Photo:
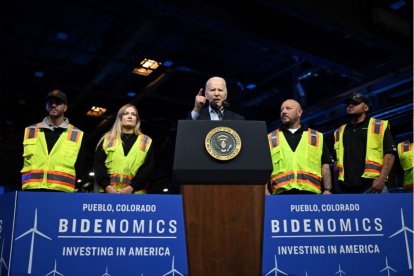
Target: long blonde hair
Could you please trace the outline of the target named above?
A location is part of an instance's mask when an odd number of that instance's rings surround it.
[[[137,135],[143,134],[140,128],[140,125],[141,121],[138,112],[137,108],[134,105],[130,104],[126,104],[119,109],[116,119],[111,129],[102,136],[97,145],[97,146],[106,138],[108,138],[110,142],[118,138],[120,142],[121,141],[122,125],[122,117],[124,113],[128,107],[132,107],[135,111],[137,115],[137,121],[135,127],[134,125],[133,133]],[[105,146],[104,144],[103,147]]]

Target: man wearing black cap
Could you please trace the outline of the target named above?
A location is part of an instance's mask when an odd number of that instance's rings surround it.
[[[83,153],[82,146],[83,132],[70,124],[68,119],[64,115],[67,109],[67,98],[66,94],[59,90],[53,90],[48,93],[46,99],[46,109],[49,114],[42,122],[30,126],[25,129],[23,145],[24,149],[23,157],[24,163],[22,170],[22,190],[29,191],[45,191],[68,192],[74,192],[76,187],[76,177],[83,168]]]
[[[386,184],[395,159],[396,149],[390,130],[388,121],[368,117],[366,114],[369,110],[368,104],[364,95],[360,93],[354,93],[346,99],[347,109],[347,115],[351,118],[351,122],[342,126],[335,131],[334,140],[335,157],[338,176],[338,181],[340,192],[345,193],[379,193],[388,191]]]

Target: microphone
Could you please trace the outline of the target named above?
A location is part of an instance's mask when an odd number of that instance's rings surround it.
[[[219,115],[220,120],[222,120],[224,116],[224,111],[229,109],[230,105],[228,101],[226,100],[225,99],[222,103],[222,107],[220,112]]]
[[[210,104],[211,108],[218,114],[219,120],[222,120],[223,119],[223,115],[222,111],[224,111],[224,102],[228,102],[227,101],[223,101],[223,110],[220,110],[220,109],[216,102],[215,101],[211,101]],[[227,104],[228,106],[228,103]]]
[[[229,109],[230,105],[228,101],[226,100],[225,99],[222,103],[223,111],[225,109]]]

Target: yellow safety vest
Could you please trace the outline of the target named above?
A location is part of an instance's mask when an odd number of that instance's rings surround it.
[[[381,120],[373,118],[370,118],[367,131],[367,144],[365,158],[365,163],[364,172],[362,176],[364,178],[374,179],[379,176],[382,168],[384,155],[383,150],[383,140],[385,131],[388,126],[388,120]],[[344,177],[345,173],[343,165],[344,159],[344,154],[343,135],[346,125],[343,125],[335,131],[334,136],[334,148],[336,152],[337,158],[337,166],[339,174],[338,177],[339,180],[344,181]]]
[[[63,132],[53,147],[49,154],[44,132],[40,127],[40,123],[26,128],[23,142],[24,150],[23,157],[24,161],[24,165],[21,171],[22,175],[22,190],[39,189],[45,189],[66,192],[74,192],[76,179],[75,165],[80,148],[83,136],[83,132],[70,124],[67,129]]]
[[[413,152],[412,148],[414,143],[410,143],[408,139],[405,141],[398,144],[398,155],[400,160],[401,166],[404,172],[404,178],[403,183],[404,189],[406,189],[412,191],[413,185]]]
[[[131,180],[133,179],[137,172],[144,162],[152,141],[152,139],[148,136],[141,134],[139,136],[127,155],[125,157],[122,142],[117,139],[110,140],[106,137],[103,142],[103,147],[107,156],[105,163],[110,179],[110,183],[117,191],[131,184]],[[135,192],[135,194],[145,194],[147,190],[143,189]],[[100,188],[99,192],[104,192],[103,188]]]
[[[323,134],[317,131],[310,129],[304,131],[295,152],[293,152],[282,132],[278,129],[268,134],[269,145],[271,150],[273,169],[270,182],[271,188],[273,194],[278,194],[295,188],[299,190],[312,192],[317,194],[321,194],[321,167],[322,169],[321,159],[323,151]]]

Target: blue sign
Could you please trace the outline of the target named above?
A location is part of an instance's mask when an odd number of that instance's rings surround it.
[[[334,275],[338,276],[353,275],[382,275],[386,276],[395,275],[413,275],[413,201],[412,194],[380,194],[362,195],[295,195],[265,196],[265,206],[262,275],[301,275],[305,276],[322,275]]]
[[[9,263],[10,256],[11,242],[13,227],[14,214],[14,210],[16,199],[16,193],[12,193],[14,194],[9,194],[0,196],[0,275],[8,275],[6,271],[10,271],[10,261]]]
[[[2,248],[0,262],[0,275],[103,275],[107,276],[126,275],[146,276],[151,275],[188,275],[182,200],[180,195],[139,195],[85,194],[19,192],[0,197],[0,231]],[[10,213],[7,209],[16,211]]]

